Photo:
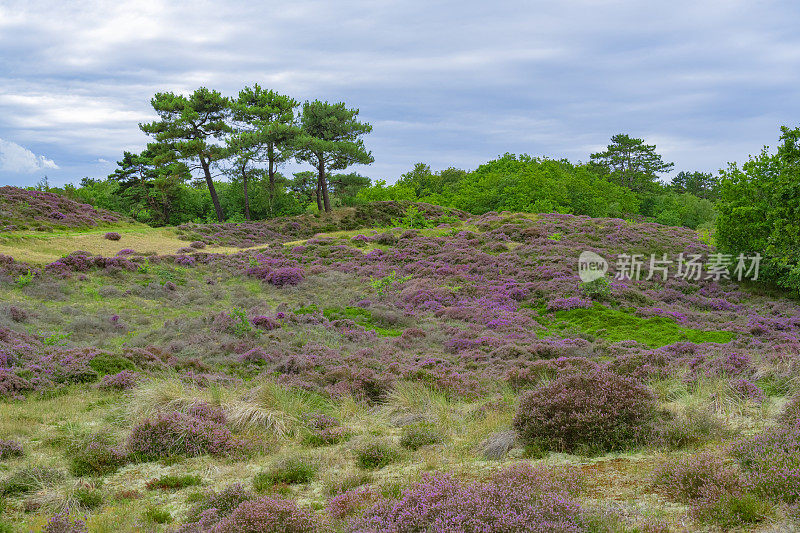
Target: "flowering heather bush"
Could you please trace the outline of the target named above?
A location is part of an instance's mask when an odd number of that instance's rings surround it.
[[[328,415],[318,413],[314,413],[306,416],[304,421],[307,433],[303,437],[303,443],[312,446],[322,446],[335,444],[345,440],[348,436],[348,432],[346,428],[342,427],[340,421]]]
[[[106,232],[104,236],[105,239],[113,241],[117,241],[121,240],[121,235],[117,232]]]
[[[800,424],[800,394],[798,394],[790,399],[781,415],[781,421],[788,426]]]
[[[211,509],[215,509],[218,516],[223,517],[227,516],[243,502],[255,499],[255,494],[247,489],[242,485],[237,483],[229,486],[217,492],[212,492],[204,494],[201,499],[189,512],[187,522],[196,522],[200,519],[201,514]]]
[[[740,378],[732,381],[731,386],[738,396],[745,400],[751,400],[759,403],[764,401],[765,395],[763,391],[759,386],[745,378]]]
[[[0,439],[0,460],[5,460],[9,458],[15,457],[19,457],[23,455],[23,448],[21,444],[16,441],[12,440],[6,440]]]
[[[571,452],[581,449],[604,451],[624,449],[645,436],[646,427],[654,418],[654,397],[651,391],[633,379],[621,377],[608,371],[598,371],[593,373],[564,375],[527,393],[522,397],[513,425],[524,441],[550,449]]]
[[[739,461],[750,485],[756,493],[774,500],[793,504],[800,499],[800,423],[768,430],[756,436],[740,441],[734,445],[733,454]]]
[[[326,505],[326,510],[330,516],[336,519],[342,519],[352,515],[365,506],[371,503],[377,498],[377,494],[369,487],[359,487],[338,494],[329,500]]]
[[[573,498],[579,487],[580,481],[571,474],[554,474],[522,465],[505,469],[485,482],[463,483],[446,473],[423,474],[423,480],[404,491],[399,499],[382,498],[360,518],[353,520],[347,530],[353,532],[388,532],[401,533],[421,531],[463,532],[467,533],[536,532],[576,533],[586,531],[580,506]]]
[[[103,376],[100,383],[98,385],[99,388],[107,390],[115,390],[120,391],[130,389],[134,387],[139,379],[139,373],[124,370],[116,374],[108,374]]]
[[[76,518],[74,519],[70,517],[68,508],[50,518],[45,526],[42,530],[42,533],[87,533],[88,531],[84,521]]]
[[[770,510],[769,504],[748,491],[750,483],[735,464],[728,459],[712,452],[705,452],[695,455],[682,457],[667,461],[656,469],[653,475],[653,484],[655,488],[669,497],[691,505],[693,515],[700,520],[716,524],[726,528],[763,521]]]
[[[672,499],[685,502],[690,502],[704,498],[734,491],[744,484],[741,472],[733,462],[718,454],[711,452],[707,452],[670,459],[657,467],[653,474],[653,486]]]
[[[414,451],[424,446],[442,442],[443,436],[441,432],[437,429],[435,425],[427,423],[417,423],[408,425],[403,427],[402,434],[400,441],[400,445]]]
[[[158,415],[140,422],[133,427],[127,441],[127,449],[132,458],[142,461],[148,461],[177,455],[194,456],[207,454],[214,455],[224,455],[238,450],[240,446],[228,429],[216,422],[177,412]]]
[[[254,327],[265,330],[270,331],[281,327],[281,323],[277,319],[267,316],[260,315],[252,318],[251,321]]]
[[[280,268],[271,272],[267,280],[269,283],[278,287],[282,287],[288,285],[298,285],[304,278],[304,273],[302,268],[296,268],[290,267],[288,268]]]
[[[220,520],[214,529],[215,533],[314,533],[316,529],[316,521],[310,512],[299,508],[294,502],[281,498],[267,497],[241,503],[229,516]]]

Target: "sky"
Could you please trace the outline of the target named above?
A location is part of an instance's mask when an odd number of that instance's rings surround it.
[[[137,125],[156,119],[148,100],[157,92],[187,93],[203,85],[234,97],[242,87],[256,83],[301,100],[344,101],[375,129],[364,139],[376,162],[353,169],[372,178],[393,182],[417,162],[426,162],[436,170],[453,166],[469,170],[506,152],[584,161],[608,144],[610,136],[624,132],[656,145],[659,153],[679,170],[715,171],[777,142],[780,125],[800,126],[800,2],[745,0],[580,0],[476,1],[472,0],[200,1],[0,1],[0,185],[32,186],[46,175],[51,185],[78,182],[82,177],[105,178],[125,151],[140,151],[148,141]],[[305,168],[292,162],[285,173]]]

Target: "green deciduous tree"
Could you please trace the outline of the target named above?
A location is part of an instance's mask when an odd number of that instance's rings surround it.
[[[331,210],[327,179],[327,171],[344,169],[353,164],[369,164],[375,160],[365,147],[361,136],[372,131],[372,126],[358,121],[359,109],[348,109],[344,103],[332,104],[318,100],[304,103],[301,117],[302,135],[297,144],[298,148],[297,159],[311,164],[317,171],[317,198],[318,208],[327,212]]]
[[[605,151],[591,154],[590,159],[593,166],[612,181],[636,191],[643,191],[653,187],[659,178],[659,174],[669,172],[674,165],[663,161],[660,155],[655,152],[656,145],[646,145],[642,139],[633,138],[625,134],[618,134],[611,137],[611,142]]]
[[[157,93],[150,102],[161,120],[145,124],[140,124],[140,129],[155,138],[157,142],[169,148],[163,155],[169,155],[178,160],[192,163],[191,169],[198,168],[202,170],[213,203],[217,218],[220,222],[225,219],[211,175],[211,166],[228,155],[227,149],[219,144],[233,130],[228,123],[230,108],[230,101],[218,92],[201,87],[188,96],[178,95],[171,92]]]
[[[786,288],[800,292],[800,128],[781,127],[781,139],[782,143],[774,154],[764,148],[758,156],[752,157],[740,167],[734,163],[721,173],[721,195],[718,205],[719,215],[717,221],[717,243],[723,250],[735,254],[761,253],[764,258],[762,276]]]

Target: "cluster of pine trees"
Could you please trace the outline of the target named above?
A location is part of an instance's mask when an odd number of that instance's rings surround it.
[[[75,195],[114,207],[112,198],[102,201],[103,196],[119,195],[118,203],[124,198],[129,214],[150,223],[167,224],[175,221],[176,210],[197,211],[191,204],[203,201],[197,197],[198,190],[184,187],[198,173],[204,181],[217,220],[236,219],[229,211],[227,218],[217,188],[235,184],[237,191],[229,191],[228,203],[241,193],[242,217],[247,220],[252,219],[251,200],[257,197],[259,208],[256,219],[296,212],[298,206],[286,206],[285,188],[295,193],[290,202],[316,201],[319,210],[331,211],[331,185],[338,193],[355,195],[358,188],[369,184],[369,179],[355,174],[330,174],[356,164],[370,164],[374,159],[361,138],[372,130],[371,124],[358,121],[359,110],[349,108],[343,103],[332,103],[318,100],[303,102],[256,85],[241,90],[236,98],[225,97],[220,92],[202,87],[187,96],[170,92],[158,93],[150,101],[159,119],[139,126],[152,140],[141,153],[125,152],[116,169],[108,178],[112,188],[95,180],[83,180],[81,189],[72,191]],[[293,182],[287,182],[278,172],[279,165],[291,159],[310,164],[314,170],[296,174]],[[221,183],[213,178],[224,175],[229,183]]]

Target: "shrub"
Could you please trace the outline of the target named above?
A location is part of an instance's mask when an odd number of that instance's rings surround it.
[[[717,454],[707,452],[681,457],[666,461],[656,468],[652,476],[652,482],[654,487],[669,497],[678,501],[687,502],[700,499],[709,494],[729,493],[742,484],[742,479],[739,471],[734,464]]]
[[[153,479],[147,482],[146,486],[148,490],[178,490],[192,486],[197,486],[201,484],[201,478],[196,475],[187,474],[185,475],[166,475],[159,478]]]
[[[795,425],[800,423],[800,394],[798,394],[790,399],[781,415],[781,422],[786,425]]]
[[[566,374],[527,393],[521,398],[519,407],[514,419],[514,426],[524,442],[540,444],[543,448],[571,452],[581,449],[588,451],[607,451],[623,449],[638,441],[645,434],[644,429],[654,416],[655,401],[651,391],[633,379],[625,378],[604,370],[583,374]]]
[[[136,369],[136,366],[128,359],[122,356],[107,354],[100,354],[92,359],[89,363],[89,366],[98,374],[102,376],[113,374],[117,374],[123,371],[132,371]]]
[[[164,524],[171,523],[173,519],[171,513],[164,509],[156,507],[148,507],[143,514],[143,518],[147,521],[152,522],[158,524]]]
[[[113,446],[101,437],[94,437],[87,443],[85,442],[73,447],[70,451],[70,464],[69,469],[71,474],[78,477],[89,476],[101,476],[113,473],[128,462],[128,457],[126,452],[118,447]]]
[[[800,500],[800,425],[773,428],[756,436],[741,440],[733,446],[733,454],[740,462],[754,491],[759,495],[792,504]]]
[[[358,509],[371,502],[377,497],[375,493],[370,487],[363,487],[346,491],[331,498],[326,505],[326,510],[330,516],[336,519],[342,519],[355,513]]]
[[[305,422],[306,432],[303,436],[303,444],[311,446],[322,446],[336,444],[346,439],[349,434],[346,428],[342,427],[337,419],[323,414],[314,414],[306,416]]]
[[[288,267],[286,268],[279,268],[271,272],[267,280],[271,284],[278,287],[282,287],[288,285],[298,285],[304,278],[304,272],[302,268],[296,267]]]
[[[733,494],[725,494],[704,500],[693,512],[700,520],[718,525],[726,530],[746,524],[753,524],[761,522],[771,513],[772,507],[769,502],[756,495],[749,493],[737,493]]]
[[[670,460],[657,467],[653,474],[653,486],[668,497],[690,504],[693,514],[697,519],[726,528],[746,523],[756,523],[762,521],[772,508],[768,502],[745,490],[749,484],[736,465],[724,457],[710,452],[706,452]]]
[[[187,522],[198,522],[202,513],[214,508],[219,516],[227,516],[243,502],[254,499],[255,495],[240,484],[233,484],[218,492],[211,492],[203,495],[198,503],[189,512]]]
[[[292,501],[280,498],[263,497],[259,499],[241,503],[228,517],[221,519],[213,531],[219,533],[312,533],[316,530],[314,518],[309,511],[302,510]]]
[[[384,497],[351,525],[349,531],[391,531],[395,532],[438,531],[457,531],[466,533],[501,532],[575,532],[584,531],[581,508],[573,498],[580,485],[579,479],[567,472],[558,474],[521,465],[502,470],[485,482],[463,483],[446,473],[423,474],[422,481],[405,490],[399,498]]]
[[[22,445],[16,441],[12,440],[6,440],[0,439],[0,460],[5,460],[12,457],[19,457],[24,454]]]
[[[654,432],[654,443],[669,449],[678,449],[690,447],[697,447],[711,441],[720,439],[731,434],[726,425],[709,409],[705,409],[689,407],[684,411],[674,415],[668,414],[660,418]]]
[[[143,420],[134,426],[127,440],[127,448],[132,458],[141,461],[146,461],[178,455],[193,456],[208,454],[221,455],[236,451],[240,447],[228,429],[216,422],[176,412],[171,412]]]
[[[400,453],[394,446],[386,442],[378,440],[373,440],[361,444],[354,449],[354,452],[358,466],[365,469],[380,469],[396,461],[399,457]]]
[[[135,387],[139,374],[135,372],[131,372],[127,370],[124,370],[115,374],[108,374],[103,376],[100,383],[98,385],[99,388],[106,390],[114,390],[118,391],[127,390]]]
[[[202,241],[194,241],[190,243],[190,247],[194,249],[202,249],[206,247],[206,243]]]
[[[254,489],[260,492],[268,489],[277,484],[300,484],[310,482],[316,474],[318,466],[306,458],[300,457],[288,457],[278,460],[269,470],[256,474],[253,480]]]
[[[42,533],[87,533],[88,531],[84,521],[77,519],[72,519],[69,515],[69,510],[64,511],[55,515],[48,520],[48,522],[42,530]]]
[[[277,320],[271,317],[267,316],[255,316],[250,320],[254,327],[265,330],[270,331],[281,327],[281,323]]]
[[[77,502],[78,506],[84,509],[91,510],[99,508],[104,503],[104,497],[100,491],[86,487],[80,487],[73,491],[72,495],[73,499]]]
[[[442,434],[433,424],[427,423],[418,423],[409,425],[403,427],[402,434],[400,441],[401,446],[415,451],[424,446],[442,442],[443,438]]]
[[[580,290],[585,296],[594,300],[607,300],[611,295],[611,284],[605,276],[589,282],[584,282],[580,284]]]
[[[117,241],[121,240],[121,236],[119,233],[115,232],[106,232],[104,236],[105,239],[113,241]]]

